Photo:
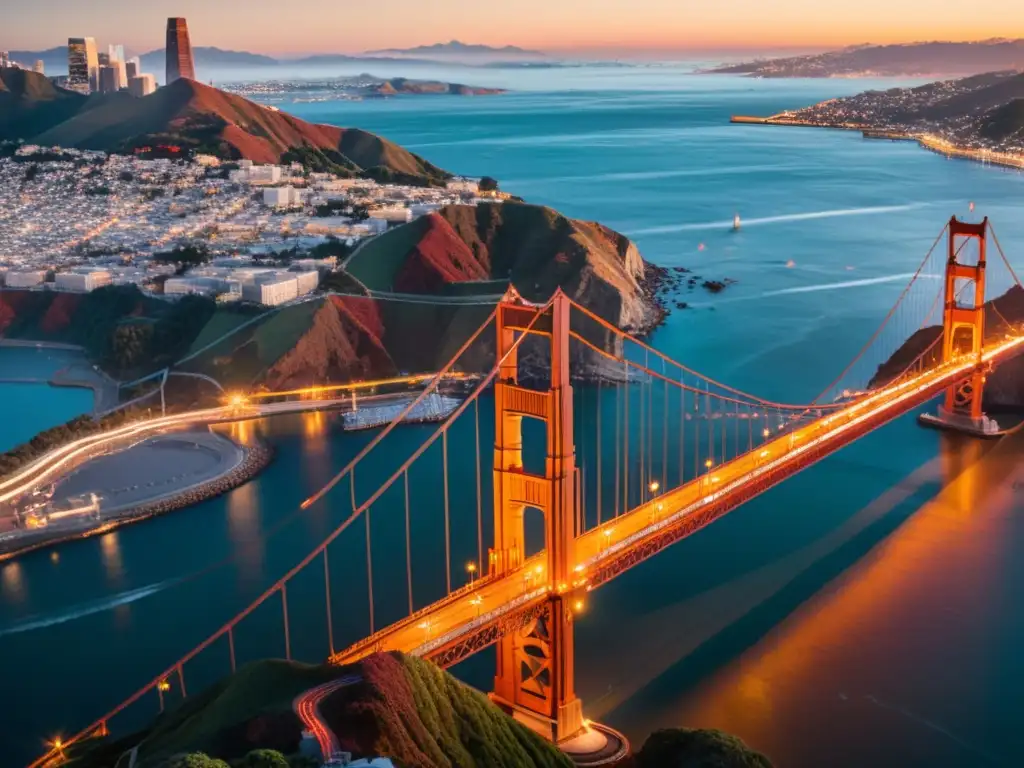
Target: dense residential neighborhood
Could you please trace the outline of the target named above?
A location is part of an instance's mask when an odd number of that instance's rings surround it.
[[[85,292],[107,284],[135,284],[147,291],[168,296],[195,293],[265,304],[279,304],[317,289],[320,273],[335,268],[337,256],[348,252],[364,240],[452,203],[473,203],[480,194],[476,180],[453,179],[444,187],[410,187],[307,171],[301,164],[261,165],[245,160],[230,163],[200,154],[190,160],[116,155],[103,152],[21,145],[0,162],[0,280],[6,287]]]

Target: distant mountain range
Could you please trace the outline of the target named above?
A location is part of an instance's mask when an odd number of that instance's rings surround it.
[[[1,69],[0,74],[0,139],[23,140],[35,144],[128,153],[145,146],[172,145],[229,159],[247,158],[262,163],[296,161],[341,173],[387,181],[427,184],[443,182],[449,174],[392,142],[366,131],[309,123],[288,114],[192,80],[180,79],[146,97],[136,98],[125,92],[86,96],[55,87],[45,76],[19,69]]]
[[[510,45],[499,47],[477,44],[467,44],[457,40],[453,40],[446,43],[439,43],[402,49],[396,48],[368,51],[366,55],[374,55],[420,56],[428,58],[435,56],[450,57],[482,57],[493,58],[497,57],[520,58],[526,57],[533,58],[548,58],[546,54],[539,51],[525,49]]]
[[[824,53],[777,59],[761,60],[718,67],[705,72],[710,73],[742,74],[770,78],[889,77],[932,76],[964,76],[1003,70],[1024,70],[1024,40],[993,39],[979,42],[927,42],[879,46],[861,45]]]
[[[433,63],[437,61],[489,64],[504,61],[516,64],[526,62],[552,61],[544,53],[508,46],[499,49],[480,45],[467,45],[455,42],[402,50],[398,49],[375,51],[360,55],[334,54],[318,54],[297,58],[276,58],[244,51],[238,51],[202,46],[192,47],[198,75],[205,80],[204,71],[231,68],[257,68],[287,66],[324,66],[386,61],[409,63]],[[42,59],[47,75],[67,74],[67,49],[65,45],[37,51],[9,51],[11,59],[29,67]],[[165,49],[157,49],[140,55],[142,70],[156,75],[158,80],[162,82],[165,66]]]

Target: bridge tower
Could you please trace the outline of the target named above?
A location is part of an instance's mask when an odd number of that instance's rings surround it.
[[[527,624],[504,636],[497,644],[497,667],[491,699],[527,726],[557,744],[571,740],[584,731],[581,701],[575,696],[573,665],[573,614],[565,585],[571,583],[577,507],[575,454],[573,428],[573,397],[569,369],[570,300],[558,289],[550,307],[540,316],[511,289],[497,309],[497,353],[500,366],[495,389],[496,433],[494,457],[494,544],[489,553],[489,571],[496,576],[521,569],[525,559],[524,518],[527,506],[543,513],[547,560],[541,569],[523,573],[524,587],[539,607]],[[548,389],[542,390],[520,386],[518,374],[518,348],[513,347],[520,332],[550,339],[551,374]],[[522,418],[538,419],[546,425],[546,460],[544,476],[527,473],[523,465]]]
[[[922,419],[927,424],[983,436],[998,433],[998,426],[982,412],[983,392],[986,372],[981,360],[985,329],[985,285],[988,218],[979,223],[962,222],[953,216],[948,224],[948,253],[944,278],[943,364],[968,355],[976,358],[977,364],[967,379],[948,388],[938,416],[927,416]],[[965,259],[960,255],[973,240],[977,242],[977,259]]]

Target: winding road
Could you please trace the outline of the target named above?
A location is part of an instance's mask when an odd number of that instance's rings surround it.
[[[329,682],[308,690],[297,697],[293,703],[293,709],[302,721],[305,729],[314,735],[317,740],[324,761],[328,761],[341,752],[339,744],[335,735],[328,725],[323,721],[319,708],[320,704],[328,697],[336,691],[362,680],[360,675],[349,675]]]

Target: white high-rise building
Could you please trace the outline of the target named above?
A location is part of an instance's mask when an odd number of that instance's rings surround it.
[[[153,93],[156,89],[155,75],[145,73],[140,75],[130,78],[128,87],[131,95],[138,97],[143,97]]]

